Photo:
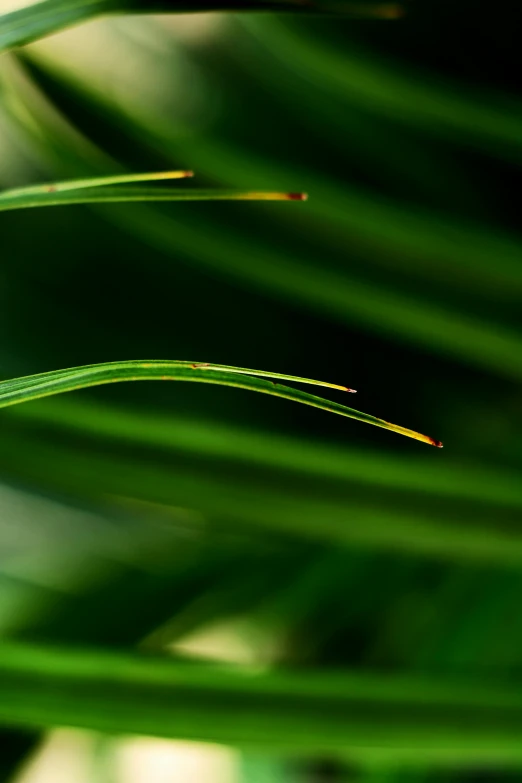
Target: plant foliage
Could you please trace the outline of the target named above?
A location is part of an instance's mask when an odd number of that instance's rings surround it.
[[[516,75],[520,69],[519,13],[512,4],[421,2],[397,6],[365,2],[159,3],[47,0],[0,16],[1,273],[0,604],[0,779],[8,781],[52,728],[66,726],[108,734],[116,757],[121,735],[140,734],[227,744],[242,754],[241,783],[342,783],[509,782],[520,777],[522,544],[520,303],[522,246],[518,202],[522,108]],[[313,382],[299,376],[330,377],[331,397],[356,384],[364,409],[381,411],[382,420],[312,395],[281,383]],[[415,436],[389,420],[432,431],[447,444],[442,452],[382,432],[382,427]],[[139,356],[207,356],[209,363],[132,361]],[[157,17],[139,12],[255,11],[259,13]],[[305,205],[273,204],[298,190],[311,194]],[[244,366],[293,368],[298,376],[240,369]],[[166,180],[196,170],[202,186]],[[115,383],[111,381],[165,378],[195,383]],[[325,410],[378,425],[353,427]],[[70,209],[21,209],[62,204]],[[273,396],[306,403],[291,406]]]

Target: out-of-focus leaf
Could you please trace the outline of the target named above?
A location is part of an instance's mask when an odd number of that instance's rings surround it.
[[[199,666],[90,650],[64,649],[5,643],[0,651],[0,680],[2,688],[0,719],[5,724],[41,727],[60,725],[81,727],[112,733],[134,733],[284,749],[309,756],[328,751],[364,760],[464,762],[502,761],[505,765],[521,762],[522,699],[515,689],[485,683],[359,673],[277,672],[259,674],[249,671]]]
[[[38,732],[21,728],[14,729],[2,728],[0,731],[0,779],[1,783],[12,779],[25,759],[28,753],[32,751],[40,736]]]
[[[522,240],[518,235],[478,223],[459,221],[447,215],[387,200],[376,194],[358,189],[350,182],[337,183],[333,178],[278,160],[267,161],[248,150],[197,134],[186,135],[172,128],[172,124],[159,112],[153,116],[140,114],[136,105],[126,106],[126,112],[116,110],[96,87],[61,69],[46,59],[25,57],[25,61],[32,75],[43,88],[42,77],[51,78],[58,88],[78,102],[103,119],[104,125],[132,137],[134,142],[170,151],[177,156],[182,155],[198,165],[198,170],[228,186],[246,188],[254,181],[266,187],[271,183],[304,182],[313,197],[306,208],[306,224],[299,215],[285,213],[284,222],[295,223],[298,232],[321,232],[323,242],[337,247],[345,242],[347,257],[354,255],[354,245],[363,251],[366,264],[407,272],[417,278],[433,281],[451,279],[452,285],[471,294],[495,291],[496,295],[510,301],[522,291],[522,275],[519,262]],[[168,65],[158,56],[156,66],[168,79]],[[264,61],[255,61],[261,74],[267,70]],[[330,109],[339,117],[335,102],[329,102]]]
[[[0,52],[8,50],[14,47],[23,45],[58,31],[64,28],[87,20],[105,12],[111,5],[107,0],[44,0],[0,17]]]
[[[252,35],[258,36],[282,65],[298,72],[302,78],[327,90],[335,99],[337,106],[349,103],[359,104],[378,115],[383,115],[423,128],[426,132],[446,135],[453,139],[462,140],[467,145],[471,142],[499,156],[518,163],[522,162],[522,105],[511,99],[497,99],[491,94],[486,104],[483,93],[473,95],[450,84],[438,83],[428,75],[421,81],[415,72],[405,72],[397,62],[390,63],[373,56],[344,48],[340,52],[311,40],[305,32],[295,30],[276,19],[259,19],[253,24],[246,22]]]
[[[146,206],[131,206],[123,213],[113,209],[106,215],[127,231],[171,255],[181,253],[195,263],[248,282],[252,286],[327,314],[340,322],[361,324],[379,333],[384,333],[517,380],[522,376],[521,365],[517,358],[521,336],[511,322],[488,318],[483,309],[483,290],[498,290],[509,301],[522,284],[517,256],[521,248],[516,238],[444,222],[432,216],[411,213],[353,194],[312,173],[304,180],[313,197],[305,209],[312,219],[302,226],[325,223],[322,230],[327,239],[353,241],[354,237],[371,247],[374,265],[382,252],[384,266],[391,264],[414,270],[414,275],[433,280],[450,272],[472,294],[475,289],[481,294],[474,309],[456,309],[453,299],[439,301],[421,284],[418,291],[403,290],[400,281],[387,280],[385,284],[362,277],[347,264],[341,268],[318,262],[312,253],[304,257],[259,243],[255,245],[225,225],[208,220],[204,234],[199,229],[199,220],[186,215],[182,222]],[[303,182],[303,172],[298,169],[264,161],[221,144],[183,138],[177,142],[164,123],[153,127],[151,120],[125,114],[126,131],[138,141],[148,134],[151,142],[184,154],[205,173],[223,180],[266,182],[269,176],[280,182]],[[88,89],[59,72],[52,75],[82,101],[108,116],[115,116],[100,96],[89,94]]]
[[[443,503],[434,496],[405,497],[388,494],[381,498],[352,484],[322,482],[287,475],[252,475],[233,468],[191,460],[182,451],[170,464],[161,452],[154,460],[149,452],[144,459],[130,450],[130,444],[108,453],[103,440],[97,448],[87,439],[75,445],[46,439],[39,428],[25,432],[17,427],[13,434],[6,425],[0,443],[0,465],[6,475],[22,476],[26,481],[74,496],[83,497],[105,506],[136,501],[138,510],[141,502],[192,509],[202,513],[213,529],[264,530],[298,537],[302,540],[329,542],[362,549],[378,549],[415,554],[434,559],[455,560],[519,569],[522,561],[522,539],[518,510],[478,503],[460,504]]]
[[[390,455],[326,443],[313,443],[304,439],[210,420],[204,421],[145,411],[135,411],[106,404],[102,405],[70,398],[17,407],[5,412],[5,421],[9,416],[33,429],[47,426],[53,430],[99,438],[102,441],[119,442],[123,445],[138,445],[206,459],[222,460],[228,463],[282,471],[313,479],[324,479],[397,492],[417,493],[424,498],[436,497],[454,501],[474,501],[522,510],[522,489],[517,471],[488,469],[478,464],[435,460],[436,455],[422,462],[402,454]]]
[[[373,3],[366,0],[266,0],[206,0],[191,2],[175,0],[44,0],[0,17],[0,52],[29,43],[68,27],[104,14],[115,13],[182,13],[206,11],[274,11],[342,13],[356,17],[365,17],[381,19],[393,19],[401,14],[401,7],[394,3]]]

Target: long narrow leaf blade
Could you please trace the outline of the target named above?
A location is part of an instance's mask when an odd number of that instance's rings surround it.
[[[441,448],[443,443],[428,436],[334,402],[268,380],[262,378],[272,378],[353,391],[348,388],[300,377],[214,364],[177,361],[125,361],[99,364],[56,371],[0,382],[0,408],[26,401],[73,390],[117,382],[145,380],[171,380],[200,382],[246,389],[263,393],[304,404],[374,425]]]
[[[298,193],[206,190],[181,190],[173,188],[165,188],[142,186],[109,186],[99,187],[83,185],[79,188],[71,189],[49,186],[43,191],[31,188],[0,192],[0,211],[7,211],[28,208],[88,204],[139,202],[205,201],[306,201],[306,194]]]
[[[51,193],[102,187],[113,185],[120,185],[156,181],[183,179],[193,176],[193,171],[168,171],[141,173],[131,173],[67,180],[55,183],[47,183],[12,189],[0,193],[0,197],[19,197]]]
[[[451,763],[460,762],[501,761],[505,764],[520,763],[522,756],[522,699],[517,689],[481,683],[394,675],[390,677],[366,672],[273,672],[264,674],[100,651],[44,647],[5,642],[0,651],[0,721],[6,724],[39,727],[66,725],[119,734],[138,734],[210,741],[242,746],[275,747],[311,756],[324,752],[345,753],[362,760],[398,760],[425,763],[427,759]]]
[[[321,442],[311,442],[305,437],[291,437],[287,434],[222,423],[211,418],[202,419],[158,412],[129,409],[70,397],[10,408],[9,421],[26,422],[32,433],[43,428],[81,437],[99,438],[100,442],[127,443],[159,449],[163,453],[182,453],[195,457],[219,459],[232,463],[302,474],[317,480],[340,481],[345,486],[351,483],[363,484],[375,491],[410,492],[411,496],[428,494],[431,499],[439,498],[449,502],[474,500],[486,507],[502,508],[512,508],[522,512],[522,489],[519,474],[507,468],[500,470],[474,462],[463,464],[457,459],[453,461],[421,462],[411,455],[383,454],[379,452]]]

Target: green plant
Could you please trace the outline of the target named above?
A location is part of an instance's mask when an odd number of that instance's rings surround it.
[[[0,775],[6,780],[44,732],[61,724],[112,735],[109,757],[125,732],[229,744],[242,753],[242,783],[309,783],[328,776],[335,782],[511,781],[519,776],[522,550],[520,464],[520,235],[513,183],[518,187],[522,109],[513,75],[521,55],[511,43],[516,11],[492,15],[486,5],[418,3],[394,24],[380,23],[399,9],[352,2],[346,18],[309,12],[347,10],[348,3],[294,4],[262,5],[269,13],[166,19],[103,14],[109,6],[48,1],[0,19],[0,46],[9,49],[95,15],[106,18],[3,56],[0,71],[3,191],[0,196],[2,243],[2,378],[0,405],[15,401],[1,412],[0,647]],[[369,421],[373,418],[282,385],[286,370],[332,379],[332,395],[353,380],[366,408],[422,429],[426,421],[451,447],[442,453],[370,428],[346,427],[314,406]],[[190,183],[144,183],[134,171],[175,171],[194,168],[212,202],[182,202],[199,193]],[[218,203],[222,195],[270,193],[284,198],[297,187],[312,195],[304,204]],[[154,378],[157,374],[216,383],[109,384],[128,376]],[[212,364],[131,361],[136,356],[207,356]],[[249,363],[282,371],[262,374],[237,369]],[[57,183],[13,191],[20,181]],[[229,384],[267,393],[243,395]],[[281,393],[308,406],[271,399]],[[32,398],[72,388],[76,394]],[[53,210],[19,208],[54,204]]]
[[[6,406],[67,391],[116,382],[146,380],[174,380],[216,384],[241,388],[299,402],[378,426],[441,448],[443,443],[432,438],[375,417],[271,381],[261,380],[265,378],[295,381],[353,392],[350,388],[328,383],[270,372],[203,363],[176,361],[149,361],[137,361],[117,362],[66,369],[8,381],[0,382],[0,407]]]
[[[129,183],[156,180],[180,179],[193,176],[192,172],[172,172],[137,174],[125,174],[77,180],[23,187],[0,192],[0,211],[38,207],[61,206],[69,204],[89,204],[167,201],[299,201],[306,200],[306,194],[296,193],[217,191],[192,189],[187,191],[145,187],[121,187]]]
[[[203,0],[203,2],[189,2],[183,0],[120,0],[41,0],[28,8],[15,11],[0,18],[0,52],[21,45],[28,43],[72,25],[105,15],[132,13],[180,13],[212,11],[269,12],[279,11],[313,13],[339,13],[361,17],[392,19],[401,15],[401,6],[393,3],[380,3],[363,0],[357,3],[350,0],[223,0]]]

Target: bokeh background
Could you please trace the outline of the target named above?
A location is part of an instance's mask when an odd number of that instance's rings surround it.
[[[522,772],[522,520],[522,420],[520,174],[522,135],[520,6],[513,2],[414,0],[398,21],[262,14],[208,14],[116,17],[97,20],[3,56],[0,65],[0,183],[3,187],[123,170],[195,169],[194,185],[309,192],[308,203],[132,205],[25,210],[1,215],[0,372],[4,378],[90,363],[133,358],[186,359],[268,369],[357,387],[356,407],[445,441],[443,451],[313,409],[231,389],[185,384],[127,384],[85,391],[0,411],[0,698],[19,706],[0,709],[0,779],[32,783],[79,781],[220,783],[375,783],[518,780]],[[53,712],[31,713],[46,687],[43,673],[14,690],[10,655],[30,663],[48,649],[101,662],[109,651],[216,673],[214,677],[269,678],[281,671],[316,684],[318,701],[267,691],[248,718],[228,700],[221,707],[200,705],[202,730],[181,713],[175,729],[145,731],[151,698],[138,690],[131,711],[143,717],[143,731],[130,732],[124,720],[103,732],[114,696],[98,684],[96,713],[75,721],[58,691]],[[355,702],[340,710],[333,697],[347,688]],[[22,4],[1,0],[2,12]]]

